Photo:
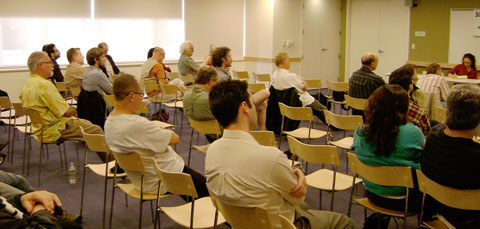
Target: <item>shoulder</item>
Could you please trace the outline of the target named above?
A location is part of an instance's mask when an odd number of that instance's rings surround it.
[[[420,136],[423,140],[424,136],[421,130],[416,126],[412,123],[408,123],[399,127],[399,136],[406,138],[413,139],[419,138]]]

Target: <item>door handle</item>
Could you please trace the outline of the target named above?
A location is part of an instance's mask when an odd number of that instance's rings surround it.
[[[378,51],[380,54],[386,52],[384,50],[378,49]]]
[[[329,49],[325,48],[322,48],[321,51],[327,51]]]

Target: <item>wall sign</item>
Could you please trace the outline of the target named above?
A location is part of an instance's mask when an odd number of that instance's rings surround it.
[[[480,36],[480,9],[476,9],[472,12],[474,12],[474,24],[473,22],[474,28],[474,36]]]

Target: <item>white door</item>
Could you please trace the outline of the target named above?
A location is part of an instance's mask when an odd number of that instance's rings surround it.
[[[301,76],[305,78],[321,79],[324,86],[326,86],[326,80],[338,81],[339,75],[339,61],[340,39],[340,24],[341,10],[340,12],[341,1],[337,0],[304,0],[304,4],[302,12],[302,54],[303,58],[301,64]]]
[[[347,38],[346,79],[348,80],[353,72],[357,70],[361,67],[361,57],[364,53],[369,52],[376,53],[379,57],[379,63],[375,73],[386,80],[386,74],[405,64],[408,59],[409,41],[410,7],[405,5],[405,1],[395,0],[351,0],[349,6],[349,18],[347,18],[349,31]]]

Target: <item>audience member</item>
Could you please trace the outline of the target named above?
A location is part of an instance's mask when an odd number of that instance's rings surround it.
[[[81,52],[79,48],[70,48],[67,52],[67,58],[70,64],[67,67],[65,75],[65,82],[66,86],[70,88],[77,87],[81,87],[82,85],[83,74],[87,69],[81,66],[84,64],[84,57]]]
[[[182,98],[185,88],[183,81],[179,78],[169,81],[165,73],[162,63],[165,56],[165,52],[162,48],[156,47],[153,51],[151,57],[142,65],[141,72],[141,79],[144,81],[154,81],[160,84],[169,84],[174,85],[178,88],[177,99]],[[160,102],[162,98],[162,94],[161,91],[146,91],[150,102]],[[175,99],[175,95],[165,94],[163,97],[163,102]]]
[[[215,69],[217,72],[217,77],[219,82],[228,80],[232,79],[231,75],[230,74],[230,69],[232,62],[231,54],[230,52],[230,48],[226,47],[216,47],[212,55],[212,64]]]
[[[287,52],[279,52],[275,58],[275,63],[278,69],[273,73],[272,82],[272,87],[277,90],[285,90],[294,87],[299,95],[299,98],[302,103],[302,107],[311,107],[314,114],[316,116],[323,122],[325,123],[325,119],[324,112],[327,108],[323,105],[311,95],[307,92],[308,86],[304,80],[299,76],[289,71],[291,64],[290,59]]]
[[[151,58],[153,55],[153,53],[157,47],[152,47],[154,48],[149,49],[147,56],[147,60]],[[163,58],[161,63],[163,66],[165,73],[168,72],[170,73],[171,72],[171,68],[166,65],[163,62]],[[168,79],[170,80],[170,79],[166,73]]]
[[[98,48],[103,49],[105,54],[105,56],[108,61],[106,61],[104,66],[102,67],[101,68],[108,77],[110,77],[113,75],[117,75],[121,72],[120,71],[113,60],[113,59],[109,54],[108,56],[108,51],[109,49],[107,43],[103,42],[102,42],[98,44]]]
[[[463,56],[462,60],[462,64],[459,64],[449,71],[447,73],[448,76],[455,75],[465,75],[470,79],[477,79],[478,75],[476,67],[476,61],[475,56],[470,53],[468,53]]]
[[[76,118],[77,112],[74,108],[68,105],[62,97],[56,87],[48,81],[53,69],[53,64],[51,60],[45,52],[38,51],[32,53],[28,59],[28,67],[31,74],[26,80],[21,90],[20,97],[23,107],[33,109],[39,112],[44,121],[43,140],[46,141],[54,142],[60,139],[77,138],[83,137],[79,127],[82,127],[86,133],[95,134],[103,134],[102,129],[98,126],[93,124],[87,120]],[[32,124],[33,134],[39,139],[41,132],[40,130],[42,126],[37,124]],[[102,153],[97,153],[101,159],[105,162],[105,155]]]
[[[209,53],[205,58],[203,64],[205,66],[212,66],[212,56],[214,51],[216,47],[212,44],[211,44],[209,48]]]
[[[359,160],[368,165],[381,166],[409,166],[419,170],[420,159],[424,137],[420,129],[407,121],[407,113],[409,105],[409,97],[407,92],[401,87],[397,85],[384,85],[375,90],[368,100],[367,110],[365,110],[366,124],[358,127],[354,134],[354,141],[352,148],[356,153]],[[406,195],[406,189],[403,187],[383,186],[372,183],[363,178],[367,198],[373,203],[379,206],[389,209],[404,211],[405,207],[405,199],[397,197]],[[412,189],[409,193],[408,211],[418,211],[421,201],[420,195]],[[379,222],[372,222],[373,218],[378,218],[379,212],[371,216],[365,222],[366,229],[369,223],[377,224]],[[384,216],[387,222],[381,222],[387,225],[390,217]]]
[[[407,115],[408,117],[408,121],[419,127],[425,136],[428,134],[431,128],[429,120],[428,115],[411,97],[410,93],[413,89],[414,85],[412,81],[412,77],[411,72],[403,68],[400,68],[391,73],[389,80],[389,84],[393,85],[394,84],[401,86],[405,90],[409,93],[409,105]]]
[[[417,103],[418,105],[424,109],[428,108],[427,107],[427,98],[422,90],[418,87],[417,88],[416,84],[419,80],[416,69],[416,65],[412,64],[406,64],[401,67],[401,69],[407,70],[411,76],[413,85],[413,89],[409,92],[410,99]]]
[[[107,120],[105,126],[105,133],[106,143],[113,152],[118,153],[124,153],[137,152],[143,160],[146,170],[143,189],[144,193],[157,194],[158,186],[160,181],[160,193],[165,194],[166,190],[157,176],[152,163],[149,157],[154,157],[161,169],[172,172],[183,172],[191,175],[195,185],[199,197],[208,196],[208,192],[205,185],[206,181],[202,175],[194,170],[186,166],[181,156],[174,151],[170,145],[174,145],[180,143],[180,138],[174,131],[160,128],[155,122],[134,114],[141,102],[143,96],[142,87],[138,79],[134,76],[128,74],[124,74],[119,76],[114,82],[113,88],[115,97],[115,105],[113,110]],[[140,190],[141,182],[140,174],[135,172],[126,171],[127,175],[131,180],[137,189]]]
[[[371,94],[380,86],[385,85],[385,81],[379,76],[372,71],[376,70],[378,63],[378,56],[373,53],[365,53],[361,59],[362,67],[358,70],[354,72],[349,80],[349,96],[356,98],[368,99]],[[351,108],[354,115],[363,115],[363,111]]]
[[[307,190],[307,186],[304,172],[298,168],[292,169],[284,153],[275,147],[262,146],[248,133],[256,123],[256,112],[254,108],[252,99],[247,90],[248,84],[244,81],[233,80],[218,83],[212,89],[209,96],[209,100],[213,115],[225,129],[223,137],[212,143],[208,149],[205,161],[205,173],[207,177],[207,185],[212,195],[220,202],[240,207],[264,207],[273,217],[275,228],[280,228],[279,222],[275,220],[279,214],[284,216],[293,222],[295,210],[304,211],[297,206],[302,204]],[[309,211],[309,215],[316,217],[315,224],[321,225],[321,228],[354,228],[353,220],[339,213],[323,211]]]
[[[178,61],[178,67],[180,75],[184,76],[188,74],[196,75],[198,70],[200,66],[195,62],[191,56],[193,55],[194,49],[193,43],[190,41],[186,41],[182,43],[180,47],[180,51],[181,55]]]
[[[60,57],[60,53],[56,47],[55,44],[48,44],[43,46],[42,51],[46,52],[49,58],[50,58],[53,65],[53,74],[51,77],[52,82],[62,82],[64,81],[64,77],[57,62],[55,61]]]
[[[438,98],[443,102],[445,102],[447,98],[450,89],[446,81],[442,76],[442,73],[440,65],[436,63],[431,63],[426,67],[427,75],[418,80],[417,86],[424,92],[429,93],[436,93]]]
[[[460,84],[453,87],[448,96],[447,105],[446,126],[443,124],[439,124],[433,127],[430,133],[427,137],[424,150],[421,157],[421,170],[428,177],[439,184],[459,189],[480,189],[480,181],[477,176],[480,174],[480,167],[476,164],[480,158],[480,145],[478,141],[472,140],[477,133],[478,127],[480,123],[480,90],[477,86]],[[480,211],[466,210],[462,210],[446,206],[427,196],[426,205],[448,220],[448,222],[457,228],[480,228]]]

